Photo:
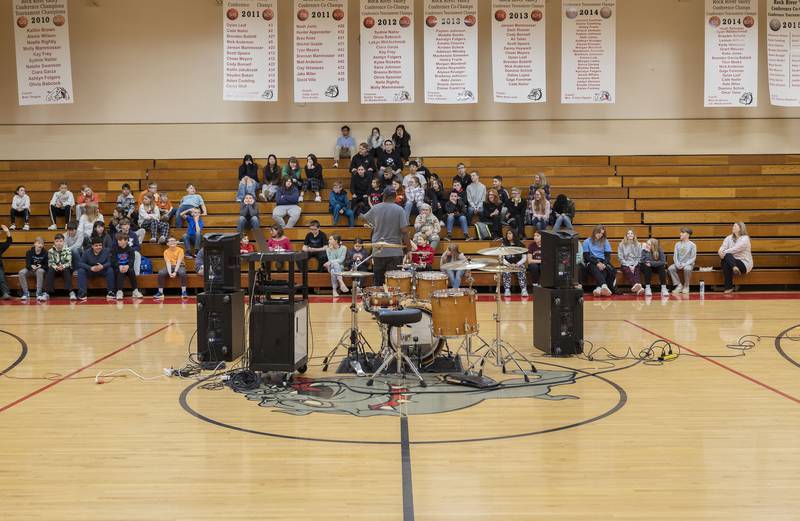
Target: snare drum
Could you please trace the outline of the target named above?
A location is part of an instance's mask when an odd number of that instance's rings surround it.
[[[363,304],[366,311],[373,313],[384,310],[396,310],[400,309],[400,303],[405,295],[397,288],[386,288],[378,286],[379,287],[368,287],[363,289]]]
[[[431,295],[435,292],[441,290],[446,290],[448,285],[448,279],[446,274],[439,272],[419,272],[417,274],[416,295],[418,300],[427,302],[431,300]]]
[[[385,273],[385,285],[390,288],[398,288],[403,294],[410,295],[412,292],[412,273],[404,271],[395,270],[393,271],[389,271]]]
[[[458,337],[478,333],[478,324],[476,314],[477,291],[470,289],[447,289],[433,292],[431,302],[433,335],[441,337]]]

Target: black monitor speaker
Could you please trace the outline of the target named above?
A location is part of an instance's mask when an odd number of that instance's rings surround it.
[[[540,232],[542,237],[541,252],[541,276],[540,283],[542,287],[553,288],[572,288],[578,280],[578,271],[577,257],[579,245],[578,234],[571,229],[556,232],[548,231]]]
[[[212,233],[205,235],[203,240],[204,256],[204,288],[206,292],[230,292],[237,291],[241,288],[240,233]]]
[[[539,287],[533,287],[534,301],[534,345],[537,349],[554,356],[567,356],[583,353],[583,289],[558,289]]]
[[[266,372],[271,371],[292,372],[299,369],[304,372],[308,358],[308,301],[269,300],[265,302],[253,305],[249,315],[249,368],[254,371]]]
[[[244,291],[237,291],[229,293],[200,293],[197,297],[197,357],[202,362],[213,362],[232,361],[243,354],[245,345],[244,316]]]

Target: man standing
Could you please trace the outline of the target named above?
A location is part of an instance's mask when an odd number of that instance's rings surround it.
[[[394,203],[396,195],[394,190],[386,189],[383,193],[383,202],[376,205],[368,212],[362,216],[372,227],[372,242],[383,242],[406,245],[409,243],[407,232],[408,222],[403,208]],[[397,270],[403,259],[403,248],[383,248],[377,249],[373,248],[373,263],[374,285],[379,286],[384,284],[386,271]]]

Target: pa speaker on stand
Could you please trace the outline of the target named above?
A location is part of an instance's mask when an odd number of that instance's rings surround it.
[[[571,229],[556,231],[540,231],[542,237],[541,252],[541,277],[540,282],[542,287],[551,288],[572,288],[578,279],[578,266],[577,262],[578,246],[578,234]]]
[[[241,237],[239,233],[232,234],[213,233],[205,235],[203,239],[204,263],[204,287],[206,292],[231,292],[238,291],[241,287],[241,265],[239,248]]]
[[[245,342],[244,333],[244,295],[243,290],[229,293],[200,293],[197,297],[197,355],[200,362],[217,364],[224,361],[229,362],[241,356],[244,352]]]
[[[534,299],[534,345],[537,349],[554,356],[566,356],[579,354],[583,352],[583,290],[571,288],[561,289],[534,287],[533,291]]]

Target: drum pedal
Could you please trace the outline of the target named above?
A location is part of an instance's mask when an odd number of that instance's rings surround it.
[[[495,380],[487,376],[459,373],[449,374],[444,375],[443,379],[445,383],[482,389],[489,389],[498,387],[500,384]]]
[[[362,377],[366,376],[366,374],[363,369],[360,362],[357,360],[350,360],[350,365],[351,367],[357,375],[357,376]]]

